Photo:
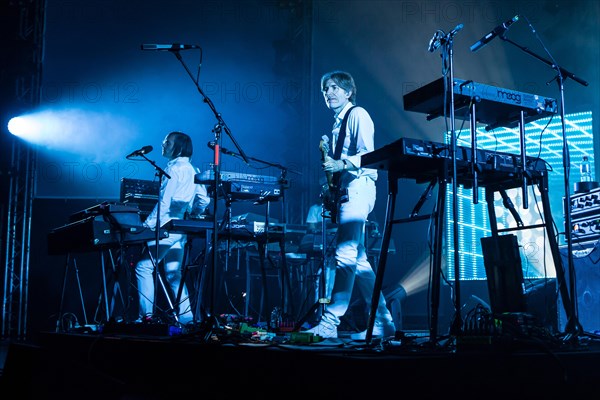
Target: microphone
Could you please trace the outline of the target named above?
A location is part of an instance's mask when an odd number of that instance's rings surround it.
[[[444,35],[444,32],[440,30],[437,30],[432,38],[429,43],[428,50],[429,52],[433,52],[439,48],[442,44],[447,42],[455,36],[458,32],[464,28],[464,24],[459,24],[451,31],[446,35]]]
[[[128,158],[144,154],[150,153],[153,149],[153,147],[149,145],[147,146],[145,146],[140,149],[133,152],[127,156],[125,157]]]
[[[200,49],[201,47],[197,45],[182,44],[176,43],[171,44],[141,44],[141,50],[162,51],[174,51],[194,49]]]
[[[234,152],[227,149],[223,147],[220,147],[220,152],[227,155],[236,155],[238,154]],[[209,141],[207,144],[208,147],[214,150],[215,148],[215,142],[213,141]]]
[[[503,35],[514,22],[518,21],[519,17],[517,14],[516,16],[493,29],[492,31],[483,37],[477,42],[470,47],[470,51],[474,52],[478,50],[484,46],[493,39],[499,35]]]
[[[435,32],[433,37],[432,38],[429,43],[428,50],[429,52],[433,52],[439,48],[441,44],[442,33],[439,30]]]
[[[461,30],[464,28],[464,24],[460,23],[462,24],[458,24],[453,30],[448,33],[448,37],[452,38],[454,36]]]

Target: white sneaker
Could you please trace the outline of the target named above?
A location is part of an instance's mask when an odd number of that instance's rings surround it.
[[[314,327],[303,332],[311,333],[319,336],[325,339],[330,338],[338,338],[337,331],[337,327],[332,324],[325,322],[321,322]]]
[[[383,323],[376,321],[374,325],[372,334],[371,338],[378,338],[391,337],[395,336],[396,330],[394,325],[388,322]],[[366,336],[367,330],[349,335],[352,340],[366,340]]]

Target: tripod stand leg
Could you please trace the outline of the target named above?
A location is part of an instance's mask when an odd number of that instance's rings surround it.
[[[190,259],[192,243],[189,239],[186,244],[182,264],[183,266],[182,275],[179,282],[175,304],[179,308],[183,302],[182,298],[187,279],[193,267],[197,267],[199,271],[196,277],[191,277],[194,279],[193,292],[188,292],[189,306],[192,311],[193,321],[196,322],[207,321],[208,315],[204,308],[203,296],[206,289],[206,277],[208,266],[208,260],[211,255],[211,247],[208,239],[204,248],[192,261]],[[177,314],[181,317],[181,311]]]
[[[67,254],[66,258],[62,289],[61,294],[61,298],[57,318],[56,323],[56,327],[55,331],[59,334],[62,330],[61,323],[64,303],[64,299],[66,288],[66,283],[68,275],[68,271],[70,266],[70,254]]]
[[[207,322],[212,317],[205,307],[205,295],[207,288],[208,281],[212,272],[209,262],[212,258],[211,233],[209,229],[206,233],[205,248],[193,261],[193,265],[199,266],[200,270],[196,277],[194,286],[195,290],[194,319],[195,322]]]
[[[318,299],[318,301],[314,303],[301,319],[300,318],[294,327],[293,331],[297,331],[301,329],[303,324],[307,321],[309,317],[317,311],[319,307],[323,307],[328,303],[322,299]]]
[[[112,270],[111,271],[111,279],[113,287],[110,305],[110,312],[109,319],[113,318],[115,310],[116,299],[119,298],[121,305],[124,311],[126,309],[125,305],[125,301],[121,289],[119,279],[119,269],[118,265],[121,265],[121,258],[122,260],[124,250],[120,248],[118,258],[119,262],[115,263],[115,258],[110,249],[109,248],[108,253],[110,258]]]
[[[190,267],[187,261],[188,260],[191,248],[191,240],[187,240],[184,249],[184,253],[181,265],[182,265],[183,271],[181,272],[181,276],[178,287],[176,298],[175,300],[176,312],[177,317],[179,317],[180,312],[179,308],[184,287],[187,275],[189,271]]]
[[[317,319],[322,317],[325,307],[330,301],[332,285],[335,278],[335,269],[328,268],[323,264],[319,268],[319,277],[317,298],[315,302],[308,310],[298,321],[295,325],[293,330],[296,331],[300,330],[302,326],[310,317],[314,315],[316,311],[319,311]]]
[[[108,321],[110,317],[110,312],[108,299],[107,282],[106,272],[105,257],[104,251],[101,251],[100,254],[101,262],[102,284],[103,284],[102,289],[102,294],[104,299],[105,315],[106,320],[104,321]]]
[[[258,243],[259,256],[259,260],[261,272],[262,286],[262,290],[260,300],[260,304],[258,322],[260,322],[261,318],[264,314],[263,315],[264,309],[264,304],[268,298],[268,289],[265,260],[266,262],[266,256],[265,254],[267,249],[265,244],[261,242]]]
[[[281,254],[281,309],[284,314],[295,315],[295,310],[293,298],[292,293],[292,288],[290,276],[290,272],[288,268],[285,245],[285,240],[283,236],[279,242],[279,246]]]
[[[69,269],[71,268],[71,257],[70,253],[66,255],[65,269],[61,294],[61,298],[57,317],[56,326],[56,332],[58,333],[63,331],[62,323],[61,323],[63,312],[65,295]],[[88,321],[85,306],[81,284],[79,276],[79,273],[75,258],[72,259],[73,267],[79,295],[84,319],[84,324],[87,325]]]
[[[445,179],[441,179],[439,183],[437,203],[435,212],[434,235],[433,272],[431,278],[431,310],[430,333],[430,343],[436,343],[438,334],[439,306],[440,300],[440,291],[442,274],[443,232],[445,216],[445,205],[447,189]]]
[[[397,190],[397,179],[390,174],[388,177],[388,184],[389,188],[386,211],[386,218],[379,259],[379,263],[377,268],[368,321],[367,326],[367,330],[365,339],[367,344],[370,345],[371,343],[376,317],[377,309],[379,305],[379,300],[381,296],[381,292],[388,252],[392,229],[392,225],[395,209]]]
[[[140,278],[145,281],[144,285],[145,289],[138,287],[139,296],[143,297],[145,312],[145,315],[141,315],[142,318],[153,314],[158,310],[157,301],[157,293],[159,285],[163,292],[168,305],[168,310],[172,311],[175,319],[178,323],[179,319],[177,313],[175,312],[173,303],[169,291],[164,282],[160,267],[161,262],[164,264],[169,262],[163,258],[155,256],[147,244],[143,250],[148,252],[148,258],[141,261],[145,263],[144,272],[142,275],[139,271],[135,271],[138,277],[138,285],[140,285]],[[149,285],[152,285],[153,289],[150,289]],[[161,254],[161,250],[159,249],[159,254]],[[164,273],[167,273],[166,268]],[[174,287],[172,292],[175,292]],[[147,273],[151,270],[150,274]],[[139,268],[139,262],[137,268]]]
[[[322,318],[326,306],[330,301],[336,271],[335,266],[332,268],[327,268],[327,259],[330,244],[327,243],[326,220],[323,216],[321,223],[321,263],[319,269],[318,300],[312,305],[308,311],[296,324],[294,331],[298,331],[313,313],[320,308],[319,319]],[[325,215],[325,208],[323,203],[321,215]]]
[[[87,313],[86,312],[84,300],[81,283],[80,280],[79,273],[75,257],[73,260],[73,265],[75,272],[77,285],[81,303],[83,315],[84,317],[84,325],[88,325]]]
[[[167,287],[165,285],[161,275],[159,271],[157,271],[156,275],[157,279],[160,284],[162,288],[169,306],[169,310],[174,310],[174,306],[172,301],[169,295]],[[176,321],[178,322],[179,321],[179,317],[177,312],[173,312],[173,316],[174,316]]]
[[[197,322],[202,322],[208,320],[208,315],[205,309],[203,300],[206,288],[206,276],[208,271],[207,268],[208,268],[206,264],[203,264],[199,267],[201,268],[196,280],[195,288],[196,292],[195,297],[195,305],[194,320]]]

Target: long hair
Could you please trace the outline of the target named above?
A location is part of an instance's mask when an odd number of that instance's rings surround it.
[[[174,143],[173,150],[172,158],[179,157],[191,157],[193,153],[193,147],[191,138],[187,134],[178,131],[174,131],[170,132],[168,136],[173,138]]]
[[[333,80],[336,84],[347,92],[352,92],[348,100],[354,104],[356,104],[356,95],[357,89],[353,78],[351,74],[347,72],[339,70],[334,71],[330,72],[324,74],[321,79],[321,89],[325,91],[325,84],[329,79]]]

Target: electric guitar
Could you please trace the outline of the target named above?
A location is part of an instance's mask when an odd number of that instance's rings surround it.
[[[337,180],[333,173],[329,172],[325,172],[327,180],[327,184],[322,186],[321,196],[323,203],[324,209],[329,212],[330,217],[333,223],[337,223],[338,210],[339,204],[338,198],[339,188],[337,184]],[[321,163],[325,162],[327,155],[329,138],[325,135],[323,135],[319,145],[321,153]]]

